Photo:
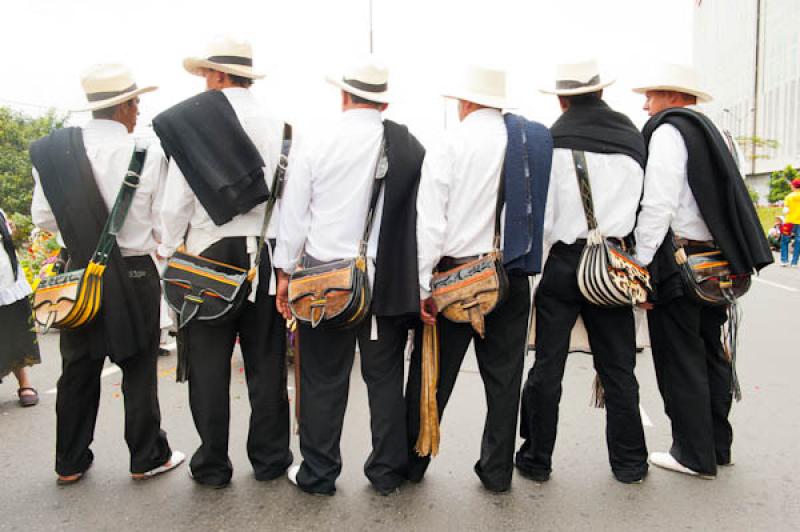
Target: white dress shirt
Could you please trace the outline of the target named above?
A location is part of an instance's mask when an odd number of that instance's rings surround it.
[[[471,113],[455,128],[447,134],[440,145],[427,152],[424,159],[417,201],[417,230],[420,294],[423,299],[430,295],[430,283],[432,271],[441,258],[447,256],[457,258],[482,254],[492,251],[498,192],[507,143],[507,133],[501,112],[495,109],[480,109]]]
[[[3,238],[0,233],[0,305],[8,305],[20,300],[27,296],[31,293],[31,289],[28,283],[23,270],[19,263],[18,266],[17,279],[14,278],[14,272],[12,268],[11,259],[6,252],[3,243]],[[11,228],[9,227],[9,233]]]
[[[643,185],[644,171],[636,161],[628,155],[585,152],[594,210],[599,232],[606,237],[624,238],[633,230]],[[556,148],[553,156],[544,223],[544,245],[547,249],[557,242],[571,244],[580,238],[586,238],[588,231],[571,149]]]
[[[161,208],[161,221],[163,229],[163,238],[157,253],[163,257],[170,257],[181,244],[185,244],[188,253],[198,254],[224,237],[251,237],[248,242],[248,252],[255,254],[255,238],[260,234],[266,202],[255,207],[247,213],[238,215],[223,225],[217,226],[194,194],[177,164],[171,159],[166,179],[165,200]],[[232,106],[241,125],[260,153],[265,163],[264,176],[267,187],[271,187],[273,175],[280,155],[284,122],[269,114],[259,103],[249,89],[234,87],[221,90]],[[268,238],[275,238],[280,206],[276,204],[267,233]]]
[[[155,144],[147,147],[147,154],[141,175],[140,183],[135,193],[125,222],[117,237],[117,242],[123,256],[150,255],[155,251],[161,236],[156,207],[160,202],[167,165],[165,157],[159,146]],[[109,209],[113,207],[129,165],[136,142],[124,125],[116,121],[93,119],[83,127],[83,141],[99,191]],[[39,182],[39,175],[35,167],[33,173],[35,183],[31,211],[33,222],[42,229],[55,233],[59,231],[56,220]]]
[[[288,274],[295,270],[303,252],[320,261],[329,261],[357,256],[371,196],[374,174],[383,133],[382,117],[378,110],[361,108],[344,111],[334,126],[301,144],[291,153],[273,263]],[[376,255],[382,215],[383,191],[381,191],[376,208],[374,221],[368,243],[367,254],[373,263]]]
[[[687,169],[688,154],[685,142],[677,129],[669,124],[663,124],[654,131],[650,139],[645,177],[645,189],[635,233],[637,245],[637,258],[645,265],[650,264],[656,252],[661,245],[670,226],[676,236],[692,240],[707,241],[713,238],[701,214],[688,182]]]

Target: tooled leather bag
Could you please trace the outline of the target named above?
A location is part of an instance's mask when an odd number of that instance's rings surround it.
[[[738,274],[732,274],[729,263],[725,258],[721,250],[717,248],[709,248],[702,251],[688,252],[686,246],[680,244],[670,228],[667,238],[672,242],[675,261],[679,268],[681,278],[687,295],[699,303],[708,306],[720,306],[734,303],[738,298],[742,296],[750,289],[751,277],[750,273]]]
[[[578,286],[582,294],[589,302],[602,307],[611,307],[632,306],[646,301],[651,288],[650,275],[647,269],[636,261],[623,247],[606,238],[599,232],[593,209],[593,204],[585,153],[577,150],[572,150],[573,159],[584,211],[589,231],[580,259],[577,271]]]
[[[290,309],[295,318],[302,324],[329,329],[356,327],[368,314],[371,300],[371,296],[367,272],[367,245],[374,220],[375,210],[385,176],[388,170],[385,136],[381,143],[378,160],[375,167],[370,202],[357,257],[339,260],[304,268],[298,268],[290,277],[288,291]]]
[[[102,231],[94,254],[86,267],[42,279],[33,295],[33,310],[35,320],[45,333],[51,328],[62,329],[77,329],[91,322],[99,313],[102,301],[103,277],[111,254],[116,244],[116,236],[122,228],[135,193],[140,181],[140,175],[144,162],[146,150],[134,150],[129,166],[113,206]]]
[[[285,123],[280,157],[274,173],[260,233],[257,251],[253,266],[249,270],[197,255],[176,251],[168,261],[162,277],[165,298],[169,306],[178,316],[178,328],[181,329],[193,320],[222,324],[238,316],[251,290],[251,283],[258,269],[266,240],[266,233],[276,201],[281,197],[291,144],[292,134],[291,126]]]
[[[446,270],[434,272],[431,280],[432,298],[439,312],[448,320],[457,323],[470,323],[475,331],[483,338],[485,334],[485,316],[491,313],[505,298],[508,288],[508,278],[503,266],[502,253],[500,249],[500,219],[504,197],[504,174],[501,173],[496,206],[493,246],[492,251],[475,259]],[[523,149],[523,155],[528,151]]]

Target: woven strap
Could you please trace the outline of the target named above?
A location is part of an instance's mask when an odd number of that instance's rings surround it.
[[[285,175],[288,168],[288,159],[291,148],[292,138],[292,126],[285,122],[281,144],[281,153],[274,174],[269,196],[267,202],[261,229],[259,236],[259,243],[252,271],[253,276],[257,272],[266,240],[266,234],[276,202],[282,195]]]
[[[370,236],[374,220],[376,207],[384,179],[388,171],[388,157],[386,145],[385,129],[381,142],[378,159],[375,166],[374,171],[370,202],[366,218],[362,237],[359,246],[359,257],[366,257],[368,241]]]
[[[116,237],[124,225],[136,190],[140,182],[140,176],[147,151],[134,149],[129,166],[122,183],[114,204],[99,238],[97,247],[91,262],[102,265],[106,264],[116,244]]]
[[[573,161],[575,167],[579,190],[589,232],[597,228],[597,224],[594,212],[591,187],[588,174],[588,168],[584,151],[572,150]]]

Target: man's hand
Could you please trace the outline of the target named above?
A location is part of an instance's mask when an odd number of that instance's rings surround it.
[[[278,270],[277,274],[276,307],[278,311],[287,321],[292,319],[292,316],[288,300],[288,293],[289,275],[281,270]]]
[[[421,319],[425,324],[432,325],[436,325],[436,316],[438,311],[432,297],[430,297],[420,301],[420,315]]]

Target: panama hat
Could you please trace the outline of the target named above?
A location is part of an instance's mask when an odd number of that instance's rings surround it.
[[[712,101],[712,96],[707,92],[701,89],[697,79],[696,71],[693,67],[686,65],[665,63],[658,66],[651,78],[652,82],[649,85],[645,85],[633,88],[634,92],[644,94],[648,91],[674,91],[696,96],[699,103],[708,102]]]
[[[237,76],[253,79],[262,79],[264,75],[253,70],[253,58],[251,44],[246,40],[228,36],[221,36],[212,40],[207,46],[205,55],[201,57],[189,57],[183,60],[183,66],[190,74],[203,76],[203,69],[209,69]]]
[[[460,79],[449,89],[443,92],[443,96],[471,102],[488,107],[500,109],[510,108],[506,91],[506,71],[474,65],[463,68],[456,76]]]
[[[157,90],[156,86],[137,87],[130,70],[122,64],[100,64],[92,66],[81,74],[81,83],[89,105],[75,110],[76,111],[93,111],[114,106],[134,98],[141,94]]]
[[[601,79],[598,63],[596,59],[591,59],[586,61],[571,63],[565,63],[557,65],[555,86],[540,89],[540,92],[564,96],[570,96],[590,93],[599,91],[615,82],[615,79],[605,80]]]
[[[377,103],[389,103],[391,96],[388,89],[388,79],[389,73],[388,69],[373,57],[368,58],[353,66],[340,75],[331,74],[326,76],[326,81],[346,92]]]

